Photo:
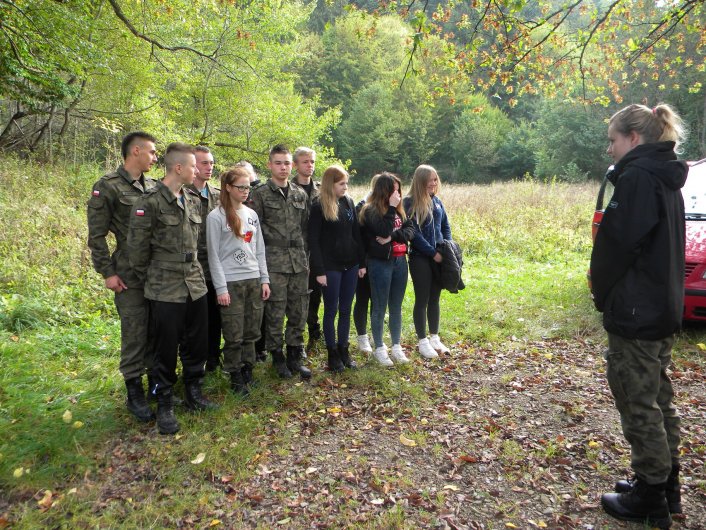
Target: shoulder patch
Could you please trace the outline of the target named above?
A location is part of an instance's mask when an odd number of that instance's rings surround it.
[[[135,216],[140,217],[144,217],[145,213],[145,210],[140,208],[139,208],[135,210]]]
[[[99,197],[101,195],[100,190],[96,189],[95,188],[92,192],[92,196],[97,197]]]

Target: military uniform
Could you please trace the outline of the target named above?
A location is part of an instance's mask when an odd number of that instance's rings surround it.
[[[178,349],[182,361],[184,381],[188,391],[190,384],[199,384],[204,372],[206,356],[207,332],[206,283],[201,265],[198,260],[198,239],[202,223],[200,198],[195,193],[184,187],[181,198],[177,198],[167,186],[161,182],[135,204],[132,211],[128,237],[131,264],[140,278],[144,278],[145,297],[150,300],[151,318],[155,347],[154,381],[157,387],[150,390],[157,394],[169,391],[176,381],[176,366]],[[179,340],[182,336],[186,347],[179,350]]]
[[[119,369],[123,376],[127,380],[141,377],[150,364],[148,325],[149,321],[148,303],[145,299],[142,287],[143,281],[130,265],[127,246],[128,228],[131,210],[136,201],[157,185],[156,181],[143,175],[135,181],[122,165],[117,170],[104,176],[94,184],[87,208],[88,232],[88,244],[95,270],[105,278],[118,275],[128,288],[114,295],[114,299],[121,323],[121,353]],[[116,248],[111,257],[106,237],[110,231],[114,234],[116,241]]]
[[[262,185],[252,192],[253,208],[260,219],[266,250],[266,258],[270,281],[271,294],[265,308],[266,332],[266,344],[268,351],[281,350],[284,342],[290,347],[303,347],[303,332],[306,322],[308,302],[308,260],[306,244],[309,207],[307,194],[297,185],[289,185],[286,193],[270,178],[266,183]],[[285,314],[287,318],[286,330],[283,342],[282,330]]]
[[[221,316],[216,293],[211,279],[208,260],[206,229],[206,220],[209,213],[220,204],[220,190],[206,182],[203,190],[198,190],[194,185],[186,186],[198,195],[201,201],[201,210],[202,222],[198,240],[198,260],[202,267],[207,286],[208,344],[206,365],[207,369],[216,369],[220,363],[221,327]]]

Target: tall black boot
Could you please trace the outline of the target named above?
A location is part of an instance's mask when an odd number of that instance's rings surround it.
[[[248,389],[249,390],[256,385],[254,381],[253,372],[253,367],[251,363],[245,362],[241,369],[241,373],[245,384]]]
[[[342,372],[345,368],[343,364],[339,355],[339,350],[335,347],[327,347],[328,357],[328,367],[329,371],[336,373]]]
[[[148,422],[155,419],[155,415],[150,408],[146,400],[141,377],[125,380],[127,392],[127,399],[126,404],[127,408],[139,421]]]
[[[185,396],[184,403],[186,407],[191,410],[198,411],[212,410],[218,408],[216,404],[205,397],[202,392],[202,383],[199,379],[187,382],[185,380]]]
[[[287,355],[286,364],[291,373],[299,373],[302,379],[310,379],[312,374],[309,369],[301,364],[303,348],[303,345],[295,346],[291,346],[287,345]]]
[[[601,498],[601,505],[607,513],[617,519],[645,524],[663,529],[668,529],[672,522],[665,495],[666,483],[655,485],[649,485],[638,477],[633,483],[632,489],[625,493],[611,493],[603,494]]]
[[[338,350],[341,361],[344,367],[351,369],[357,369],[357,363],[351,358],[349,350],[349,344],[338,344]]]
[[[171,388],[165,391],[160,391],[157,395],[157,425],[160,434],[174,434],[179,431],[179,425],[174,414],[174,409],[172,389]]]
[[[679,478],[680,468],[679,464],[674,464],[666,483],[665,494],[670,514],[681,514],[682,510],[680,488],[680,482]],[[632,490],[636,481],[637,477],[635,476],[630,479],[617,481],[615,485],[615,491],[618,493],[627,493]]]
[[[274,367],[279,377],[283,379],[287,379],[292,377],[292,374],[286,363],[284,355],[281,348],[279,348],[271,351],[273,367]]]
[[[238,370],[230,373],[230,383],[231,389],[234,394],[244,397],[249,395],[249,389],[245,381],[243,376],[242,371]]]

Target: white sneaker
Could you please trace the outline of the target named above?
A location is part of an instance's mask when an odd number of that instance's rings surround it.
[[[438,334],[433,334],[429,336],[429,342],[431,346],[434,350],[440,351],[442,353],[447,353],[450,351],[449,348],[442,343]]]
[[[382,366],[387,367],[393,366],[393,361],[389,358],[387,348],[384,344],[383,346],[376,348],[373,354],[374,357]]]
[[[403,364],[409,362],[409,360],[406,356],[400,344],[394,344],[391,349],[390,357],[391,357],[393,361],[399,363]]]
[[[426,359],[431,359],[439,357],[437,353],[431,345],[428,338],[424,338],[419,341],[418,346],[418,350],[421,356]]]
[[[363,352],[372,353],[373,351],[372,347],[370,343],[368,335],[358,335],[357,338],[358,349]]]

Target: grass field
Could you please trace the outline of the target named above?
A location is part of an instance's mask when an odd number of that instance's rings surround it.
[[[225,374],[209,375],[205,389],[223,406],[213,414],[177,414],[183,429],[175,438],[160,437],[153,426],[137,425],[124,409],[124,387],[118,371],[119,333],[112,301],[92,267],[85,245],[85,204],[93,181],[99,176],[95,169],[66,170],[0,160],[0,528],[71,527],[297,527],[410,528],[441,525],[455,489],[423,489],[412,465],[393,471],[363,453],[363,432],[382,434],[393,425],[432,460],[452,450],[454,432],[444,445],[424,424],[440,420],[427,411],[449,416],[463,429],[479,424],[477,418],[465,423],[459,411],[439,409],[445,391],[461,400],[472,394],[479,403],[492,398],[493,384],[511,392],[514,383],[527,385],[525,371],[531,368],[536,377],[569,370],[569,356],[551,348],[554,343],[578,353],[581,377],[592,378],[593,366],[583,366],[582,349],[597,358],[603,336],[599,315],[593,310],[586,286],[585,274],[590,254],[590,223],[596,186],[525,181],[479,186],[444,186],[440,195],[450,214],[453,235],[465,251],[464,292],[442,295],[442,335],[459,357],[430,369],[420,361],[385,372],[371,364],[337,379],[326,374],[323,355],[312,357],[313,384],[280,383],[265,364],[256,368],[260,386],[246,401],[230,395]],[[472,441],[486,440],[506,470],[515,468],[530,472],[521,462],[539,449],[496,434],[503,431],[502,419],[490,419]],[[682,371],[699,374],[702,391],[704,358],[696,344],[706,342],[706,330],[694,325],[679,338],[674,355]],[[336,508],[334,519],[319,518],[313,507],[319,490],[299,495],[312,498],[309,509],[299,499],[295,508],[289,491],[306,478],[326,490]],[[502,516],[462,514],[491,528],[505,527],[506,521],[524,528],[522,510],[503,498]],[[359,487],[343,470],[370,473],[363,482],[378,496],[367,503],[348,497],[347,488]],[[414,343],[411,315],[414,294],[409,284],[403,308],[403,343],[412,351]],[[564,451],[560,435],[540,442],[543,459]],[[580,456],[598,472],[607,473],[598,449]],[[688,450],[703,459],[706,446],[697,429]],[[422,491],[389,502],[390,489]],[[280,474],[262,493],[256,486],[262,479]],[[320,448],[306,457],[299,453],[306,442]],[[254,523],[258,504],[273,508]],[[366,190],[353,187],[350,194],[358,200]],[[695,394],[694,408],[703,407],[703,395]],[[587,492],[579,488],[569,494],[580,500]],[[613,458],[625,463],[625,454],[614,450]],[[340,420],[350,412],[350,431]],[[512,365],[502,368],[504,359],[516,359]],[[491,400],[488,407],[503,409]]]

